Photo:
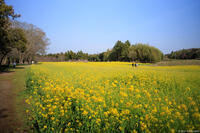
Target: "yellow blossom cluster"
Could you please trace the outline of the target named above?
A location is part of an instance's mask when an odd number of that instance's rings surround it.
[[[113,132],[175,132],[182,129],[189,130],[200,130],[200,66],[173,66],[169,67],[163,66],[148,66],[141,64],[136,68],[131,68],[131,63],[121,62],[90,62],[86,63],[80,62],[62,62],[58,63],[43,63],[39,65],[32,65],[27,72],[26,90],[27,98],[25,102],[29,105],[26,111],[30,123],[38,132]]]

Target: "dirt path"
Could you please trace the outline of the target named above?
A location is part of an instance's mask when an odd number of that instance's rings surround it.
[[[13,85],[14,87],[12,80],[15,73],[16,72],[10,72],[6,73],[0,73],[0,133],[14,133],[18,132],[23,133],[22,128],[21,128],[23,124],[22,123],[16,112],[16,107],[15,102],[17,94],[13,91]]]

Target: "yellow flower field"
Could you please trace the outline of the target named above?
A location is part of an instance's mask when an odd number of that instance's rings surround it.
[[[32,65],[27,72],[27,80],[26,82],[27,88],[26,92],[27,96],[26,103],[29,104],[26,111],[31,125],[38,132],[93,132],[156,132],[177,132],[180,130],[200,130],[200,66],[149,66],[141,64],[136,68],[132,68],[131,63],[121,62],[90,62],[86,63],[80,62],[62,62],[58,63],[42,63],[38,65]]]

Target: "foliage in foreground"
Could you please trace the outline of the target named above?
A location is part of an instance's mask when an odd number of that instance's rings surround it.
[[[29,105],[29,109],[26,111],[31,125],[39,132],[174,132],[180,130],[192,130],[199,129],[200,125],[200,114],[199,110],[200,104],[199,86],[200,74],[200,66],[185,66],[163,67],[141,66],[137,68],[132,68],[130,63],[77,63],[73,63],[43,63],[40,65],[33,65],[28,72],[27,85],[27,97],[26,101]]]

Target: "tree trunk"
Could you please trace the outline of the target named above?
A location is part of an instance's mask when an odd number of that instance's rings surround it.
[[[23,64],[23,56],[21,52],[19,55],[19,63],[22,64]]]
[[[10,65],[10,57],[7,58],[8,62],[7,60],[8,63],[7,64],[8,68]]]
[[[8,54],[4,54],[1,59],[0,62],[0,67],[2,64],[3,60],[6,56]]]
[[[23,55],[19,50],[18,52],[19,64],[23,64]]]
[[[27,64],[31,64],[32,58],[33,57],[29,57],[28,61],[29,63]]]

